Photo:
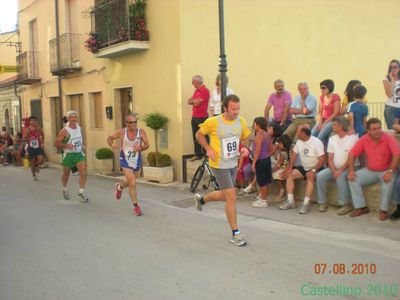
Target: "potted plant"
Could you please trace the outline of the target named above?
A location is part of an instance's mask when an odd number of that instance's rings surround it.
[[[96,168],[98,173],[103,174],[108,174],[112,173],[113,169],[113,159],[114,155],[112,150],[108,148],[100,148],[95,152],[96,162]]]
[[[167,154],[159,153],[158,146],[158,131],[161,129],[166,127],[168,122],[168,118],[161,113],[157,112],[151,112],[144,115],[144,121],[147,127],[151,128],[154,132],[155,148],[155,152],[150,152],[147,157],[149,165],[143,167],[144,178],[149,181],[156,181],[160,183],[168,183],[173,181],[173,171],[171,157]]]

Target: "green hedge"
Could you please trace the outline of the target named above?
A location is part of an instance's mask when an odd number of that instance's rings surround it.
[[[157,160],[156,159],[156,152],[149,152],[147,156],[147,161],[148,159],[149,166],[154,167],[164,167],[171,166],[172,164],[171,158],[168,154],[158,153],[157,156]],[[156,165],[156,160],[157,162],[157,164]]]
[[[96,159],[102,160],[103,159],[112,159],[114,155],[112,150],[111,150],[108,148],[101,148],[97,150],[95,154]]]

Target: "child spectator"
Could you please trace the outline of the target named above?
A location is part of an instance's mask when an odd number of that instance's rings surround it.
[[[290,160],[290,156],[292,145],[292,141],[289,136],[285,134],[278,138],[277,143],[276,152],[277,156],[277,160],[273,167],[273,171],[272,175],[273,179],[278,180],[278,184],[279,190],[278,198],[282,201],[285,195],[285,186],[284,181],[283,172],[287,166]]]
[[[254,120],[253,125],[256,134],[255,139],[253,146],[253,155],[252,170],[255,171],[256,175],[257,182],[260,188],[261,197],[252,203],[253,207],[268,207],[268,184],[270,184],[272,180],[271,159],[271,154],[273,150],[273,146],[271,137],[268,133],[267,122],[264,117],[259,117]]]
[[[274,155],[275,151],[275,146],[277,139],[281,136],[283,132],[282,128],[278,125],[271,125],[273,126],[268,126],[268,130],[267,131],[272,140],[272,143],[274,147],[270,154],[271,156],[271,164],[275,163],[275,159]],[[257,191],[256,187],[257,183],[256,177],[254,177],[247,187],[243,189],[243,192],[247,194],[253,193]],[[260,199],[261,195],[260,193],[256,198],[257,200]]]
[[[236,175],[237,186],[241,189],[249,182],[251,174],[251,173],[250,150],[246,147],[241,144],[240,144],[239,148],[240,152],[240,156],[238,164],[237,177]],[[243,191],[243,190],[239,191],[242,195]]]
[[[16,166],[21,166],[22,164],[21,154],[22,148],[22,135],[21,133],[17,133],[14,144],[12,147],[11,155],[14,159],[16,163]]]
[[[363,101],[368,89],[361,85],[355,88],[354,93],[355,102],[351,106],[349,110],[349,116],[348,116],[350,123],[350,132],[356,133],[360,137],[364,135],[366,128],[367,117],[369,113],[368,111],[368,107]]]

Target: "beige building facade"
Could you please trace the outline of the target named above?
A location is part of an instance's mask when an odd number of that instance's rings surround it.
[[[218,37],[218,0],[148,0],[146,10],[147,27],[150,33],[150,41],[134,42],[135,36],[126,36],[124,18],[130,4],[123,1],[90,1],[66,0],[43,0],[37,1],[19,0],[19,37],[22,47],[20,61],[26,74],[19,79],[24,116],[38,113],[44,128],[46,152],[50,160],[58,162],[61,156],[53,146],[56,133],[62,127],[61,118],[68,109],[78,110],[86,139],[89,170],[94,170],[94,153],[99,148],[107,146],[105,137],[122,126],[123,116],[128,112],[136,112],[141,116],[148,112],[157,111],[164,113],[170,120],[161,151],[171,155],[174,162],[175,179],[182,180],[182,156],[193,153],[190,122],[191,108],[186,101],[193,94],[192,75],[199,74],[203,75],[207,87],[212,90],[218,70],[219,42]],[[398,57],[398,41],[400,22],[397,13],[400,7],[400,2],[395,0],[296,0],[271,1],[267,0],[225,0],[225,30],[229,85],[241,99],[242,113],[250,125],[254,117],[262,115],[267,97],[273,90],[273,81],[278,78],[285,80],[287,89],[295,96],[298,82],[307,81],[313,94],[319,95],[319,82],[329,77],[335,81],[337,93],[342,95],[349,79],[360,79],[368,89],[368,101],[382,103],[385,99],[382,83],[390,60]],[[96,54],[88,51],[83,47],[90,31],[104,31],[106,27],[120,26],[116,38],[111,32],[100,42],[107,42]],[[154,150],[153,133],[147,128],[151,149]],[[56,26],[56,2],[58,6],[58,38]],[[112,117],[106,114],[106,107],[112,110]],[[146,128],[140,121],[138,126]],[[376,104],[383,109],[384,104]]]
[[[20,112],[20,103],[18,94],[18,86],[16,83],[16,78],[17,72],[13,70],[16,66],[15,58],[18,51],[18,35],[16,31],[10,32],[0,34],[0,112],[0,127],[6,127],[13,135],[21,131]]]

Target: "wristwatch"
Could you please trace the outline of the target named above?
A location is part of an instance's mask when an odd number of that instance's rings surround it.
[[[316,169],[314,167],[311,171],[314,173],[316,173]]]
[[[388,172],[393,173],[394,171],[392,169],[388,169]]]

